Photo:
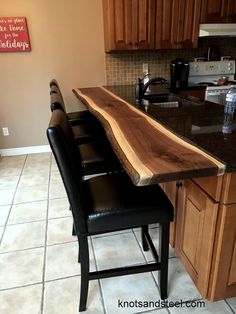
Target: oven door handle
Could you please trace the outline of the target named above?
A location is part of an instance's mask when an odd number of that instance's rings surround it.
[[[222,94],[225,94],[225,92],[219,91],[207,91],[206,94],[206,96],[218,96]]]

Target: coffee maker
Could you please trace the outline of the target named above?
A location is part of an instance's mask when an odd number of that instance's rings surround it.
[[[170,65],[170,75],[171,81],[170,88],[173,90],[182,89],[188,86],[189,65],[189,63],[188,62],[183,60],[184,59],[176,59],[172,61]]]

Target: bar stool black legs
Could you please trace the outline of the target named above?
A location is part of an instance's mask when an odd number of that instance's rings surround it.
[[[79,311],[85,311],[86,309],[87,298],[88,294],[89,280],[89,255],[88,240],[87,235],[80,235],[78,236],[79,246],[79,258],[81,266],[81,276],[80,295],[80,300]]]
[[[149,248],[148,243],[146,239],[145,234],[149,233],[148,232],[148,226],[142,226],[141,229],[141,237],[142,247],[144,251],[148,251]]]
[[[167,295],[168,277],[168,268],[169,248],[169,227],[170,227],[169,223],[163,223],[165,224],[160,224],[159,231],[159,252],[160,266],[160,270],[158,274],[158,278],[160,291],[161,299],[166,299],[168,294]]]

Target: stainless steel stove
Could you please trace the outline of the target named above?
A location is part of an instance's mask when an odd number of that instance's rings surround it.
[[[234,80],[235,70],[235,63],[234,59],[229,61],[216,61],[194,62],[189,62],[189,85],[199,84],[207,86],[205,94],[205,100],[207,100],[215,103],[224,104],[225,102],[225,96],[226,94],[232,86],[236,85],[236,81]],[[228,81],[227,85],[217,85],[218,80],[223,77],[227,77]]]

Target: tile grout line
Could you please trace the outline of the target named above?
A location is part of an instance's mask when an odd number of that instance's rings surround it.
[[[0,256],[4,254],[8,254],[12,253],[19,252],[27,251],[35,249],[44,248],[46,244],[42,244],[42,245],[32,247],[21,249],[17,249],[10,251],[8,251],[0,252]],[[76,242],[76,240],[72,241],[68,241],[56,243],[51,244],[47,245],[46,246],[47,247],[52,247],[54,246],[67,244]]]
[[[233,307],[232,307],[230,303],[228,303],[227,299],[224,299],[225,302],[232,312],[234,314],[236,314],[236,312]]]
[[[168,314],[170,314],[170,311],[168,311],[168,308],[164,307],[162,308],[156,308],[145,311],[139,312],[135,312],[131,314],[145,314],[152,313],[154,311],[160,311],[164,309],[166,310]]]
[[[46,219],[45,234],[44,251],[43,271],[42,278],[42,288],[41,305],[41,314],[43,314],[44,308],[44,302],[45,284],[45,279],[46,263],[47,245],[47,241],[48,223],[49,205],[50,184],[51,175],[52,159],[52,152],[50,157],[49,172],[48,188],[47,199],[47,206]]]
[[[46,218],[42,219],[44,218],[39,218],[41,219],[26,221],[15,223],[11,223],[6,225],[9,227],[10,226],[14,226],[19,225],[33,223],[38,222],[42,222],[46,220]],[[53,221],[51,220],[56,220],[68,218],[71,218],[71,216],[67,215],[69,216],[63,216],[51,218],[48,218],[48,220]],[[43,200],[42,202],[47,202],[47,200]],[[0,227],[4,227],[2,226],[0,226]],[[29,203],[31,203],[30,201]],[[13,205],[15,205],[14,203]]]
[[[38,282],[25,284],[17,286],[9,287],[4,289],[0,289],[0,292],[2,292],[10,290],[18,289],[32,286],[36,286],[44,283],[42,282],[44,281],[40,281]],[[70,276],[66,276],[58,278],[46,280],[45,282],[47,283],[63,280],[71,278],[80,277],[80,275],[74,275]]]
[[[33,203],[38,202],[47,201],[47,199],[42,199],[44,200],[36,200],[22,202],[12,204],[14,205],[19,205],[29,203]],[[49,200],[57,200],[64,199],[67,197],[63,196],[65,197],[56,198],[52,198]],[[37,185],[33,185],[35,186],[27,186],[27,188],[37,187]],[[6,206],[10,204],[5,204],[7,205],[3,205],[1,206]],[[43,186],[47,185],[45,184],[43,185],[41,186]]]
[[[23,163],[22,166],[19,177],[15,190],[11,203],[12,204],[7,204],[10,205],[10,208],[7,218],[3,227],[3,231],[0,239],[0,247],[5,233],[5,232],[8,220],[9,220],[9,217],[11,213],[12,207],[14,203],[15,196],[18,188],[21,176],[22,175],[25,164],[26,163],[27,155],[26,155]]]

